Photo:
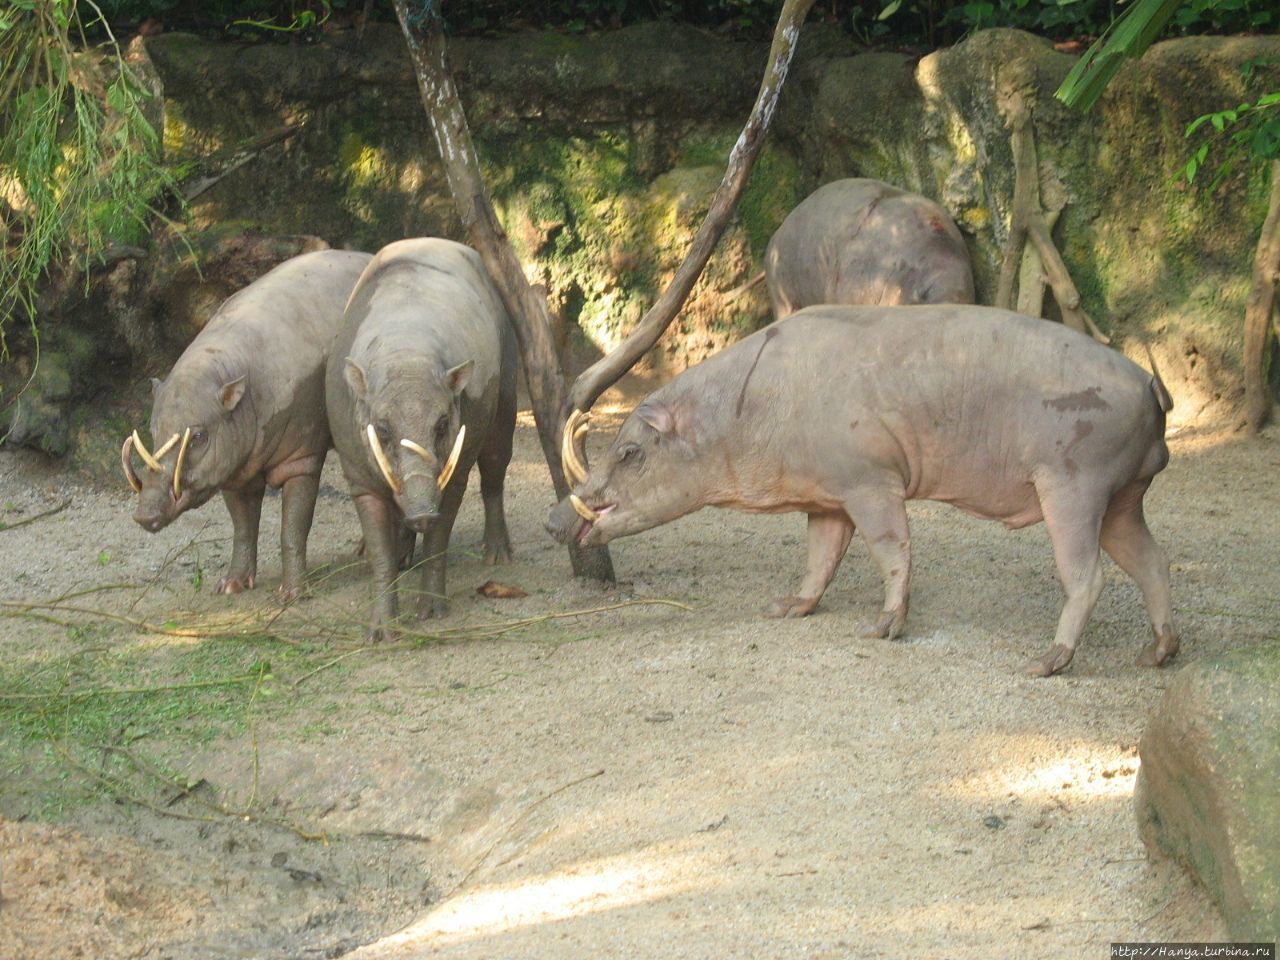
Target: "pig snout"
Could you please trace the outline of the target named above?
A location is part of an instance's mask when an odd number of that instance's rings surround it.
[[[144,488],[133,517],[134,521],[149,532],[154,533],[160,531],[171,523],[185,507],[187,498],[186,494],[179,500],[175,500],[167,483],[151,489]]]
[[[403,521],[405,526],[416,533],[425,533],[431,525],[440,518],[440,494],[433,477],[414,474],[405,478],[402,500]]]
[[[577,540],[584,526],[585,522],[574,509],[568,498],[564,498],[551,511],[543,528],[558,542],[568,545]]]

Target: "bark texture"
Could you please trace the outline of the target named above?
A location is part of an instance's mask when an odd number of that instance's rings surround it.
[[[1250,433],[1256,433],[1266,422],[1270,415],[1272,400],[1268,387],[1267,378],[1272,319],[1276,304],[1276,284],[1280,276],[1280,160],[1271,163],[1271,189],[1268,213],[1261,232],[1255,254],[1251,286],[1246,305],[1244,323],[1243,369],[1245,392],[1243,416],[1239,426]]]

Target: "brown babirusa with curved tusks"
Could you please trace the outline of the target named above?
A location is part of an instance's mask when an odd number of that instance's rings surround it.
[[[557,539],[595,546],[654,527],[709,505],[763,513],[801,511],[808,515],[808,566],[799,588],[766,608],[771,617],[800,617],[815,610],[857,529],[881,571],[886,597],[868,635],[893,639],[905,629],[912,556],[905,503],[912,498],[942,501],[1014,529],[1045,521],[1066,596],[1052,646],[1028,663],[1027,672],[1042,677],[1067,667],[1103,586],[1102,549],[1141,587],[1153,635],[1138,663],[1157,666],[1175,655],[1179,644],[1172,625],[1168,562],[1144,522],[1143,496],[1168,459],[1163,426],[1172,402],[1160,377],[1070,328],[992,308],[950,305],[884,307],[817,306],[798,311],[679,375],[636,407],[594,469],[587,473],[578,452],[583,416],[576,412],[566,426],[562,451],[574,490],[553,510],[546,526]]]
[[[313,515],[320,474],[330,441],[323,391],[325,363],[346,302],[370,255],[356,252],[324,251],[291,258],[227,300],[184,352],[165,379],[153,381],[152,437],[166,439],[152,453],[135,429],[121,447],[121,461],[126,480],[139,497],[134,519],[149,532],[158,532],[183,513],[221,492],[233,522],[231,564],[214,589],[221,594],[254,588],[257,578],[257,542],[262,499],[267,485],[282,489],[281,551],[283,572],[279,593],[286,600],[300,595],[306,565],[305,546]],[[141,475],[133,467],[134,452],[146,466]]]
[[[459,243],[435,238],[399,241],[379,250],[355,288],[328,366],[326,400],[334,440],[360,521],[373,576],[374,603],[367,634],[370,639],[394,637],[403,535],[424,537],[419,618],[444,616],[448,608],[445,575],[450,536],[472,466],[478,463],[485,516],[484,553],[486,563],[502,562],[511,556],[503,506],[504,475],[511,456],[515,414],[515,343],[508,317],[477,253]]]

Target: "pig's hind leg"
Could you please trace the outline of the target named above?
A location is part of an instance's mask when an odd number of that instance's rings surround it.
[[[910,542],[904,495],[899,491],[889,492],[879,488],[872,490],[860,490],[846,500],[846,507],[880,570],[885,592],[883,608],[875,624],[863,634],[866,638],[895,639],[902,634],[908,612],[911,567]]]
[[[1101,529],[1101,543],[1103,548],[1138,585],[1143,594],[1154,637],[1135,661],[1141,666],[1159,666],[1177,653],[1179,643],[1172,626],[1168,560],[1163,551],[1153,538],[1145,522],[1142,499],[1151,481],[1143,480],[1134,482],[1117,493],[1104,516]]]
[[[237,489],[223,489],[223,498],[231,518],[233,527],[233,540],[232,555],[227,571],[215,586],[215,593],[232,594],[255,588],[256,582],[257,549],[261,511],[266,482],[259,478],[245,487]]]
[[[496,423],[478,457],[481,493],[484,509],[484,561],[486,565],[509,562],[513,556],[504,507],[505,474],[512,456],[515,404],[511,402],[500,402]]]
[[[1088,491],[1071,487],[1044,489],[1037,485],[1044,517],[1053,546],[1055,561],[1066,598],[1058,623],[1053,645],[1042,655],[1027,662],[1023,670],[1028,676],[1045,677],[1064,669],[1072,660],[1078,640],[1099,598],[1103,585],[1100,549],[1100,532],[1103,511],[1095,506],[1101,498]]]
[[[807,571],[798,593],[778,598],[764,611],[765,616],[773,618],[803,617],[816,608],[827,586],[834,576],[850,542],[854,529],[854,524],[844,512],[808,514],[808,550]]]

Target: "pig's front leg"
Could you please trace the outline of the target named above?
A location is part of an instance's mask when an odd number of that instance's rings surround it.
[[[366,551],[372,570],[373,594],[373,611],[366,632],[366,639],[372,641],[396,639],[393,623],[397,615],[398,607],[395,582],[398,570],[399,519],[393,503],[373,494],[357,494],[353,499],[361,525]]]
[[[233,524],[233,540],[232,555],[227,571],[215,586],[214,593],[231,594],[253,589],[256,584],[256,556],[261,510],[266,481],[258,477],[243,488],[222,490],[222,494]]]
[[[765,616],[775,618],[803,617],[816,608],[826,588],[834,576],[847,549],[854,531],[854,524],[844,512],[818,514],[808,514],[808,554],[807,571],[798,594],[785,596],[773,601],[765,611]]]
[[[442,618],[448,615],[449,607],[446,586],[447,554],[451,533],[467,484],[468,476],[460,468],[445,490],[440,503],[440,515],[430,526],[423,537],[423,551],[425,558],[423,563],[422,586],[418,615],[421,620]]]
[[[282,581],[278,592],[281,599],[285,601],[295,600],[301,594],[306,570],[306,548],[307,538],[312,524],[319,485],[319,477],[311,475],[297,475],[286,480],[282,487],[281,552],[283,572]]]

